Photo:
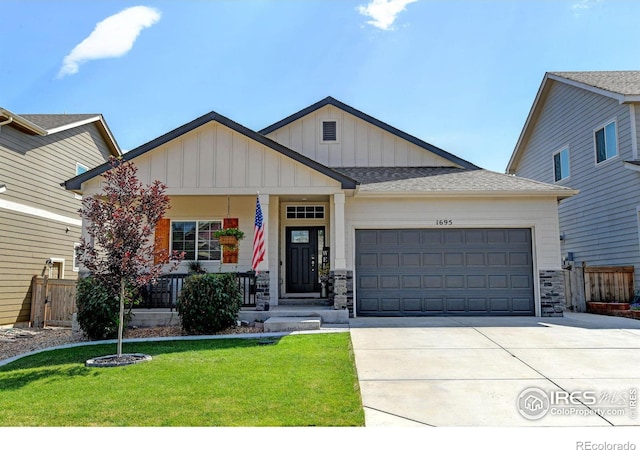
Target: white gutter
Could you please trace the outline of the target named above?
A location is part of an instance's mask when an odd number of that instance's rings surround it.
[[[12,122],[14,122],[19,125],[26,128],[39,135],[43,136],[47,136],[47,131],[44,129],[14,113],[3,108],[0,108],[0,114],[1,114],[10,118]]]

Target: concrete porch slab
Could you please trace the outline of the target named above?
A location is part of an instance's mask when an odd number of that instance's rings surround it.
[[[322,320],[320,317],[296,317],[292,316],[278,317],[271,317],[264,322],[264,331],[267,332],[293,331],[314,330],[319,330],[321,326]]]

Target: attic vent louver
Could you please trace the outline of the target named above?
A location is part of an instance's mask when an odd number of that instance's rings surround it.
[[[337,121],[322,121],[322,141],[337,141]]]

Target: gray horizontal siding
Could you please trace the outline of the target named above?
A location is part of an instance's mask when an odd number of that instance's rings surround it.
[[[95,125],[88,124],[83,126],[44,137],[26,135],[6,126],[0,131],[0,154],[2,161],[0,168],[0,180],[7,185],[8,189],[3,195],[4,199],[29,205],[74,218],[79,218],[77,211],[80,206],[73,193],[66,190],[59,184],[75,175],[77,161],[90,168],[103,163],[108,157],[109,151]]]
[[[53,257],[65,259],[64,279],[77,279],[77,273],[72,269],[74,243],[79,242],[81,233],[80,227],[71,226],[68,233],[66,227],[56,222],[52,222],[39,218],[0,209],[0,269],[0,326],[29,320],[29,307],[31,299],[30,287],[32,276],[37,275],[41,276],[45,274],[45,263],[47,259]]]
[[[7,126],[0,127],[0,182],[7,184],[7,191],[0,195],[0,199],[33,207],[73,219],[80,220],[78,210],[82,205],[72,192],[67,191],[59,184],[75,175],[77,162],[90,168],[104,162],[109,157],[109,150],[96,126],[92,123],[48,136],[30,136]],[[30,285],[33,275],[44,275],[45,262],[49,257],[65,258],[65,279],[75,279],[78,275],[72,269],[74,243],[80,241],[80,227],[27,214],[0,208],[0,326],[28,321],[31,300]]]
[[[640,173],[624,168],[624,161],[633,158],[629,105],[621,105],[615,100],[561,83],[554,82],[551,87],[532,131],[522,158],[517,167],[517,175],[546,182],[553,183],[553,153],[568,145],[570,153],[570,178],[557,183],[581,191],[578,195],[562,201],[559,206],[559,225],[566,238],[562,243],[562,253],[573,252],[576,264],[586,263],[590,265],[634,265],[636,269],[636,284],[640,288],[640,245],[636,207],[640,205]],[[616,119],[618,139],[618,158],[596,165],[593,130],[613,119]]]

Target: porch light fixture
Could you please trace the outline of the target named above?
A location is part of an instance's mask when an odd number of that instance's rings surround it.
[[[3,193],[7,190],[6,185],[7,184],[0,184],[0,194]]]

